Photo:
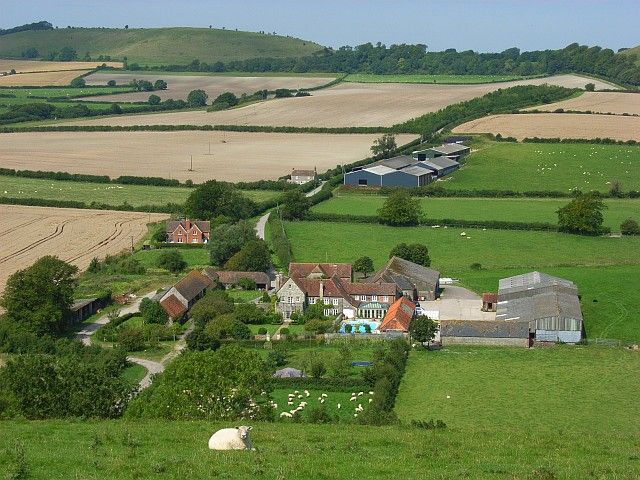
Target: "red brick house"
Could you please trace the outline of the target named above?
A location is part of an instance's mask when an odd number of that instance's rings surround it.
[[[170,243],[201,244],[208,243],[210,232],[210,221],[191,220],[187,219],[186,220],[168,221],[165,229],[167,240]]]

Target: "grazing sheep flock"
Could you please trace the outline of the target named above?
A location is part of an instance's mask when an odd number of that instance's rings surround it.
[[[234,428],[227,428],[219,430],[210,437],[208,444],[209,449],[214,450],[255,450],[249,438],[249,433],[253,428],[250,426],[241,426]]]
[[[278,417],[283,420],[294,419],[305,414],[309,407],[321,406],[327,409],[328,412],[343,417],[350,414],[349,409],[346,407],[347,399],[352,402],[361,401],[350,410],[356,418],[360,412],[361,414],[365,409],[364,405],[369,405],[372,401],[373,391],[366,392],[364,391],[351,393],[350,399],[348,393],[340,392],[316,392],[305,390],[301,392],[296,390],[286,395],[287,405],[282,411],[277,413]],[[277,404],[271,401],[271,405],[277,410]],[[301,397],[305,401],[300,401]]]

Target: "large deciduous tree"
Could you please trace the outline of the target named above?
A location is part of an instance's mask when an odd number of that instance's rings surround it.
[[[211,231],[210,238],[208,245],[210,256],[210,264],[218,266],[223,266],[232,256],[238,252],[246,242],[257,239],[256,233],[253,225],[246,221],[241,221],[233,225],[220,225]]]
[[[361,273],[366,277],[369,273],[373,272],[374,268],[372,259],[367,256],[362,256],[353,263],[353,267],[354,271]]]
[[[237,220],[250,217],[254,212],[256,207],[255,203],[246,197],[232,185],[227,183],[210,180],[194,189],[185,203],[185,211],[191,218],[198,219],[215,219],[216,217],[223,216],[233,220]]]
[[[559,227],[560,231],[585,235],[598,235],[604,233],[603,223],[604,219],[601,211],[607,207],[600,197],[591,193],[580,195],[568,204],[561,208],[557,211]]]
[[[407,226],[418,225],[421,213],[421,209],[418,200],[413,199],[407,191],[402,189],[394,192],[389,196],[382,207],[378,211],[378,216],[381,223],[393,226]]]
[[[78,268],[52,256],[46,256],[41,258],[28,268],[18,271],[9,277],[0,305],[6,309],[9,319],[37,334],[60,334],[67,328],[70,317],[70,308],[73,302],[73,293],[75,285],[75,276]]]
[[[389,254],[389,258],[396,256],[412,262],[422,266],[429,267],[431,263],[430,257],[428,252],[428,248],[426,245],[417,243],[413,244],[400,243],[391,250]]]
[[[381,137],[375,140],[371,148],[371,152],[376,156],[380,155],[383,156],[387,156],[397,148],[396,140],[395,139],[395,134],[385,134]]]
[[[203,90],[197,89],[190,92],[187,97],[187,102],[189,106],[193,107],[197,107],[206,106],[208,98],[208,94]]]
[[[309,199],[304,194],[298,190],[292,190],[285,193],[283,197],[283,202],[280,210],[283,220],[300,220],[306,217],[309,211],[310,205]]]
[[[436,322],[428,317],[423,315],[414,318],[410,325],[409,331],[413,339],[421,343],[429,343],[434,339],[439,327]]]
[[[256,239],[248,242],[243,245],[241,249],[228,260],[225,265],[225,269],[235,271],[267,271],[271,265],[271,256],[269,248],[265,241],[260,239]]]

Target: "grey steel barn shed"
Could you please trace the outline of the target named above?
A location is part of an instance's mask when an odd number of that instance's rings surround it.
[[[527,323],[536,341],[543,341],[573,343],[579,342],[582,338],[583,330],[583,321],[577,288],[571,281],[538,272],[531,272],[499,280],[499,287],[496,320],[510,321]]]

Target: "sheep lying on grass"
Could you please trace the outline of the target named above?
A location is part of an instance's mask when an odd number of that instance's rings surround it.
[[[255,450],[249,438],[249,433],[253,428],[250,426],[241,426],[234,428],[227,428],[219,430],[212,435],[209,440],[208,445],[210,450]]]

